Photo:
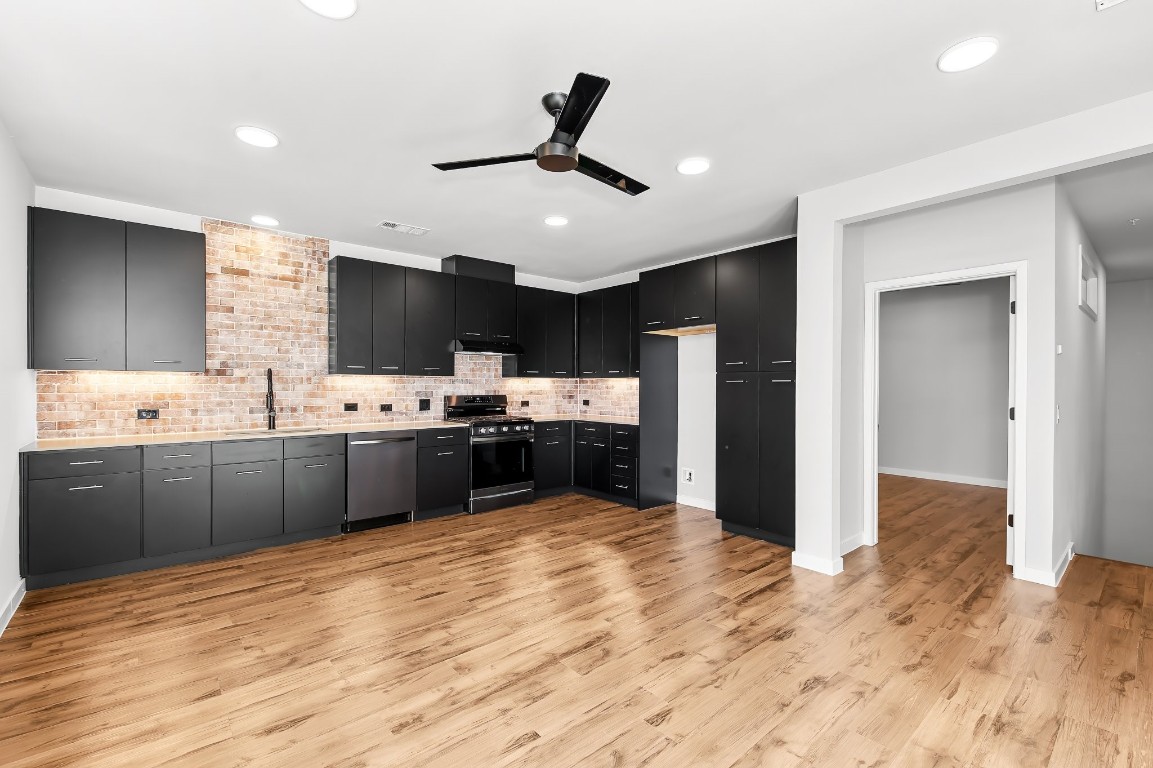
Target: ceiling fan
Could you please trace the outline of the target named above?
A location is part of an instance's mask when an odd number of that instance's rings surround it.
[[[573,170],[634,196],[646,191],[649,187],[605,165],[578,151],[577,143],[610,84],[608,79],[579,72],[569,93],[553,92],[545,95],[541,100],[545,110],[554,118],[555,126],[550,138],[528,153],[455,162],[432,164],[436,168],[445,171],[532,160],[542,169],[553,172],[563,172]]]

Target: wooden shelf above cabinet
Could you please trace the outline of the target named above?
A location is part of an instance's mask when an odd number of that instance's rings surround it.
[[[717,326],[714,324],[704,325],[663,330],[645,331],[646,334],[678,337],[711,334],[717,333]]]

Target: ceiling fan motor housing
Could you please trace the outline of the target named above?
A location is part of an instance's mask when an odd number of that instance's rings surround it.
[[[548,141],[539,145],[534,152],[538,167],[547,171],[556,172],[564,172],[573,170],[578,166],[579,153],[576,147],[557,142]]]

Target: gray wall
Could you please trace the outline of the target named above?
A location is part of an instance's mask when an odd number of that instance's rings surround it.
[[[1100,516],[1088,541],[1078,544],[1078,551],[1085,554],[1153,566],[1153,393],[1153,280],[1108,284],[1109,310],[1109,328],[1106,340],[1105,387],[1106,410],[1104,450],[1104,514]]]
[[[880,296],[879,323],[879,404],[878,464],[883,472],[1002,487],[1007,479],[1007,410],[1009,403],[1009,278],[1002,278],[888,292]]]
[[[716,458],[716,334],[703,334],[678,338],[678,464],[677,487],[678,502],[715,511]],[[682,482],[683,468],[693,468],[695,481],[692,485]]]

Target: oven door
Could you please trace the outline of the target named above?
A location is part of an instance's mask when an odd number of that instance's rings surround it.
[[[532,451],[533,437],[526,435],[508,435],[504,436],[474,436],[471,441],[471,487],[473,497],[483,496],[489,492],[498,493],[508,490],[532,489],[534,472]]]

